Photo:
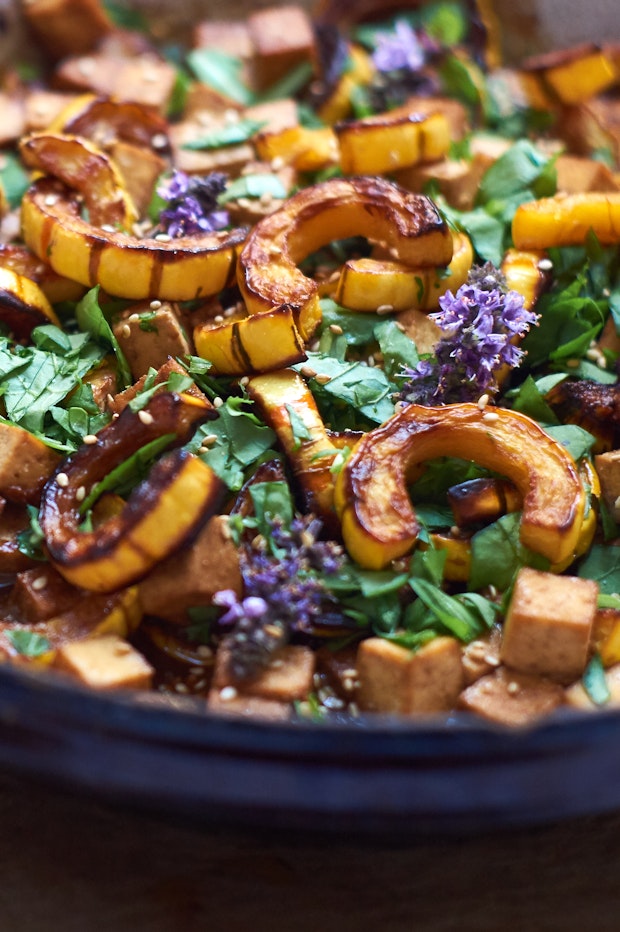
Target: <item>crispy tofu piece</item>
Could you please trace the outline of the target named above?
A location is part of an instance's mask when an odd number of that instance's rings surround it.
[[[305,699],[312,690],[316,659],[313,649],[304,646],[288,645],[279,650],[268,667],[253,678],[240,683],[232,683],[228,674],[228,651],[224,648],[220,648],[217,653],[213,679],[213,688],[224,691],[224,696],[234,696],[233,690],[239,695],[247,697],[255,697],[287,703]]]
[[[25,107],[23,101],[15,96],[4,92],[0,92],[0,146],[5,147],[19,139],[24,133],[26,126]]]
[[[150,204],[157,181],[166,168],[166,161],[151,150],[118,139],[111,147],[109,153],[119,169],[126,187],[137,209],[140,216],[144,216]]]
[[[463,691],[458,700],[457,707],[480,716],[490,721],[515,727],[528,725],[546,716],[563,703],[565,690],[557,683],[542,677],[517,672],[500,667],[493,672],[477,680]]]
[[[61,460],[60,455],[27,431],[15,425],[0,423],[0,494],[11,500],[22,502],[36,503],[44,485]]]
[[[357,666],[359,685],[357,696],[360,708],[369,711],[415,715],[447,711],[451,709],[463,687],[464,679],[460,645],[454,638],[438,637],[415,652],[382,638],[369,638],[360,644],[357,656]]]
[[[579,677],[585,669],[593,624],[597,606],[598,584],[591,580],[568,576],[561,576],[524,567],[518,574],[504,625],[500,657],[505,665],[520,672],[546,676],[567,684]]]
[[[599,454],[594,457],[594,465],[600,481],[603,499],[609,511],[616,521],[620,523],[620,450],[613,450]]]
[[[473,133],[469,143],[469,148],[472,158],[477,158],[486,169],[492,165],[514,145],[514,140],[486,133]]]
[[[49,619],[66,611],[82,598],[82,592],[66,581],[51,565],[46,563],[18,573],[9,598],[11,609],[23,624],[34,624]]]
[[[52,122],[70,103],[76,99],[77,95],[69,93],[56,92],[48,90],[32,90],[25,99],[25,114],[26,130],[30,132],[40,132],[46,130]]]
[[[610,168],[602,162],[584,157],[571,155],[559,155],[555,164],[557,172],[557,190],[562,193],[571,194],[586,192],[597,192],[618,191],[618,184]]]
[[[98,408],[102,411],[108,410],[109,404],[109,400],[115,396],[118,390],[118,379],[116,367],[104,361],[103,363],[89,372],[84,378],[84,382],[90,386],[93,394],[93,399]]]
[[[111,413],[116,414],[120,414],[131,400],[142,390],[146,381],[146,375],[140,378],[136,383],[123,391],[115,395],[112,399],[108,399],[108,406]],[[160,384],[167,381],[172,372],[176,372],[182,375],[187,375],[187,371],[173,358],[169,358],[157,371],[154,382]],[[189,394],[193,395],[206,403],[210,403],[202,391],[193,383],[186,391]]]
[[[97,94],[113,97],[120,101],[130,101],[154,108],[161,113],[166,113],[175,86],[176,74],[174,67],[152,52],[146,52],[135,57],[121,55],[98,53],[92,55],[67,58],[56,68],[55,81],[60,89],[76,91],[90,91]]]
[[[565,701],[567,705],[578,709],[595,711],[601,708],[592,701],[585,689],[581,681],[577,681],[570,686],[565,691]],[[617,663],[605,671],[605,677],[610,696],[609,699],[605,704],[604,708],[615,708],[620,707],[620,663]]]
[[[193,32],[193,47],[198,48],[213,48],[242,59],[249,60],[253,53],[253,46],[247,21],[239,20],[207,19],[197,23]]]
[[[404,332],[415,344],[419,354],[431,353],[443,333],[438,325],[424,312],[414,308],[399,313],[396,318],[398,324],[404,328]]]
[[[58,649],[53,663],[54,667],[72,675],[88,687],[105,690],[126,689],[151,689],[154,670],[145,658],[125,640],[117,635],[111,634],[66,643]]]
[[[187,609],[193,606],[209,605],[215,592],[230,588],[240,596],[242,587],[238,552],[228,533],[228,520],[226,515],[216,515],[208,521],[191,545],[162,562],[139,584],[139,597],[144,612],[178,623],[188,623]]]
[[[246,717],[253,719],[260,718],[276,721],[284,721],[289,719],[291,714],[290,704],[286,702],[241,694],[241,695],[232,690],[228,692],[224,689],[211,689],[207,697],[207,706],[209,711],[219,714]]]
[[[257,90],[264,90],[285,76],[290,70],[304,61],[314,62],[315,56],[315,38],[310,14],[299,5],[287,5],[268,7],[251,14],[248,19],[248,29],[253,52],[252,61],[253,83]]]
[[[104,36],[113,30],[113,25],[99,0],[29,0],[21,5],[25,17],[38,42],[51,58],[57,60],[73,55],[81,55],[94,49]]]
[[[226,124],[226,116],[221,114],[211,115],[208,121],[198,112],[191,120],[185,120],[170,126],[170,138],[175,166],[180,170],[190,174],[207,174],[213,171],[225,172],[232,177],[237,176],[249,161],[254,160],[254,148],[250,141],[211,149],[199,150],[184,149],[184,145],[207,135],[212,131]]]
[[[500,666],[501,628],[495,626],[485,637],[479,638],[463,646],[462,653],[462,658],[465,682],[467,686],[484,676],[492,672]]]
[[[133,305],[124,312],[113,325],[113,330],[130,367],[133,376],[136,380],[148,373],[151,367],[158,369],[171,357],[188,355],[190,351],[190,343],[172,304],[168,302],[162,303],[160,307],[152,310],[150,302]]]
[[[486,168],[483,162],[478,159],[467,160],[446,158],[440,161],[422,165],[417,165],[402,169],[395,173],[395,180],[413,192],[423,192],[429,183],[434,182],[449,204],[461,210],[468,210],[473,207],[480,181]]]
[[[620,99],[613,97],[598,97],[576,106],[564,108],[559,125],[559,131],[571,151],[577,154],[588,156],[591,152],[598,149],[611,151],[617,163],[620,159]]]
[[[297,102],[291,98],[282,98],[274,101],[269,101],[251,106],[244,110],[242,116],[263,123],[262,131],[269,132],[277,132],[298,125],[299,121]]]

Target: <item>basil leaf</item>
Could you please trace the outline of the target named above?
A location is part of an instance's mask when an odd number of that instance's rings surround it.
[[[505,200],[513,195],[523,196],[524,190],[527,192],[539,178],[550,161],[549,156],[545,155],[530,140],[520,140],[501,156],[496,161],[485,173],[481,181],[478,192],[478,199],[481,205],[493,200]],[[554,190],[546,192],[550,194],[555,193]]]
[[[229,398],[218,410],[219,419],[200,426],[193,439],[186,447],[191,451],[197,453],[205,437],[210,436],[216,438],[206,452],[199,454],[201,459],[210,466],[231,491],[239,491],[245,480],[245,470],[259,459],[265,453],[273,448],[276,441],[276,434],[255,416],[242,399]]]
[[[284,528],[288,528],[293,518],[294,510],[291,494],[288,484],[282,481],[254,483],[249,489],[254,508],[254,514],[258,531],[270,542],[273,519],[281,520]]]
[[[474,611],[457,598],[446,594],[443,590],[424,579],[410,578],[409,584],[418,597],[432,613],[444,628],[461,641],[468,643],[480,635],[484,629],[481,623],[479,613]]]
[[[108,473],[104,479],[94,485],[80,505],[80,514],[85,515],[105,492],[113,491],[120,495],[125,495],[145,478],[154,460],[169,447],[175,438],[171,433],[157,438],[146,444]]]
[[[45,637],[26,628],[14,628],[10,629],[6,629],[6,636],[13,647],[20,655],[32,658],[40,657],[51,650],[52,646],[49,640]]]
[[[2,167],[0,170],[0,182],[3,188],[8,202],[11,209],[15,209],[19,207],[24,194],[29,187],[31,182],[30,176],[24,169],[19,159],[13,154],[9,152],[3,152],[2,163]]]
[[[391,320],[385,320],[375,326],[375,335],[383,356],[383,367],[388,378],[392,379],[401,372],[404,366],[414,368],[419,361],[419,355],[413,341],[404,333],[400,330],[395,321]]]
[[[579,566],[577,574],[580,577],[597,581],[601,595],[615,595],[620,593],[620,551],[615,547],[595,543],[591,548],[588,554]]]
[[[501,592],[509,589],[517,572],[524,566],[528,566],[547,571],[550,565],[548,560],[530,550],[522,544],[519,536],[521,513],[512,513],[503,516],[497,521],[472,536],[471,543],[471,564],[469,588],[477,591],[491,584]]]
[[[257,173],[255,174],[245,175],[228,182],[226,190],[218,198],[218,203],[222,205],[232,200],[243,198],[254,198],[259,199],[264,195],[269,195],[275,199],[285,199],[289,193],[282,181],[277,175]]]
[[[554,439],[561,443],[566,448],[573,458],[577,461],[587,456],[591,451],[596,439],[593,435],[578,425],[566,424],[565,425],[549,426],[545,428],[546,432]]]
[[[130,369],[123,352],[103,312],[98,299],[101,286],[97,285],[86,294],[76,306],[76,317],[78,324],[83,331],[91,334],[94,339],[111,348],[115,355],[117,362],[119,379],[124,387],[130,385],[133,381]]]
[[[260,121],[248,119],[243,119],[209,131],[208,134],[187,142],[183,144],[182,148],[188,150],[211,150],[243,143],[252,139],[261,128],[265,125],[265,121]]]
[[[303,440],[312,440],[312,434],[307,428],[303,420],[293,407],[288,404],[285,407],[288,414],[293,437],[293,449],[298,450],[301,446]]]
[[[229,99],[245,107],[249,106],[255,102],[255,96],[245,84],[242,79],[243,63],[240,58],[229,54],[221,50],[212,48],[199,48],[190,51],[187,57],[188,64],[193,73],[198,80]]]

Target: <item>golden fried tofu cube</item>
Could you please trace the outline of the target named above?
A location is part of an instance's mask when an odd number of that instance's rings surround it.
[[[563,703],[564,693],[562,686],[552,680],[499,667],[493,672],[477,680],[463,691],[458,700],[458,708],[480,716],[490,721],[511,726],[526,726],[546,716]]]
[[[11,500],[24,501],[35,503],[44,485],[60,461],[60,455],[26,430],[16,425],[0,422],[0,493]]]
[[[67,108],[70,103],[76,99],[77,95],[40,89],[36,89],[30,92],[25,100],[25,113],[26,129],[30,132],[42,132]]]
[[[497,669],[500,665],[501,630],[499,626],[494,626],[488,634],[471,642],[463,647],[462,658],[465,682],[466,686]]]
[[[447,711],[452,708],[464,684],[461,647],[455,639],[448,637],[438,637],[415,652],[382,638],[369,638],[361,643],[357,655],[357,669],[359,684],[357,697],[360,708],[370,711],[416,715]]]
[[[235,694],[285,702],[290,702],[307,698],[312,689],[316,661],[314,651],[305,646],[287,645],[278,651],[268,666],[254,677],[240,683],[231,681],[228,671],[229,656],[226,649],[220,648],[217,653],[212,686],[220,691],[225,690],[223,698],[233,698]]]
[[[251,57],[253,50],[248,24],[245,20],[232,20],[209,19],[198,22],[193,31],[193,44],[195,48],[213,48],[230,55],[246,60]]]
[[[485,167],[479,160],[447,159],[436,162],[404,168],[395,173],[395,180],[413,192],[423,192],[430,182],[434,182],[449,204],[460,210],[469,210],[474,206],[474,202]]]
[[[55,667],[70,674],[88,686],[97,689],[149,689],[152,684],[154,670],[146,659],[125,640],[117,635],[111,634],[66,643],[58,649],[54,662]]]
[[[570,155],[560,155],[556,160],[555,165],[557,173],[557,191],[568,194],[593,191],[618,191],[618,184],[610,168],[600,161],[582,156]]]
[[[396,318],[399,325],[404,328],[404,332],[415,344],[419,354],[432,353],[442,334],[441,329],[426,313],[416,308],[411,308],[398,314]]]
[[[285,76],[290,70],[304,61],[313,61],[315,53],[315,39],[310,14],[299,5],[286,5],[269,7],[255,12],[248,17],[248,26],[253,52],[253,78],[256,89],[264,90]]]
[[[171,357],[182,357],[190,353],[190,344],[172,304],[165,302],[158,308],[152,310],[148,301],[144,304],[133,305],[123,313],[113,327],[114,333],[126,358],[134,379],[138,379],[147,373],[151,367],[159,368]]]
[[[99,0],[29,0],[21,6],[27,22],[41,45],[52,58],[56,60],[72,55],[78,55],[91,51],[112,29],[112,23]]]
[[[138,146],[121,140],[116,140],[110,148],[110,155],[119,169],[122,176],[125,187],[128,191],[141,217],[145,214],[151,201],[156,183],[166,167],[165,160],[152,151],[142,146]]]
[[[561,682],[570,683],[583,673],[588,659],[588,651],[595,614],[597,609],[598,585],[594,581],[571,576],[561,576],[524,567],[519,572],[506,618],[500,655],[505,665],[521,672],[548,676]]]
[[[68,609],[78,601],[82,595],[81,591],[68,582],[48,563],[18,573],[11,591],[9,604],[23,623],[34,624],[60,614]]]
[[[620,521],[620,450],[612,450],[595,456],[594,465],[600,481],[602,496],[610,513],[616,521]]]

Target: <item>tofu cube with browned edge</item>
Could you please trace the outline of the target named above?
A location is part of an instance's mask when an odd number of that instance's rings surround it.
[[[133,305],[121,314],[113,329],[116,337],[129,365],[132,375],[136,380],[148,373],[151,368],[159,368],[170,358],[183,357],[190,353],[190,345],[173,304],[157,302],[152,304],[147,302]]]
[[[493,722],[513,727],[527,726],[546,716],[563,703],[564,691],[561,685],[549,679],[500,667],[491,673],[480,678],[466,688],[458,699],[457,707]]]
[[[314,651],[308,647],[296,645],[287,645],[279,650],[266,668],[253,677],[241,682],[233,682],[228,673],[229,654],[226,648],[220,648],[217,653],[213,679],[213,687],[223,693],[222,698],[234,698],[239,695],[255,697],[289,703],[307,698],[312,689],[316,662]]]
[[[66,643],[58,649],[54,662],[55,667],[75,677],[87,686],[96,689],[151,689],[154,671],[146,659],[125,640],[117,635],[111,634]]]
[[[620,450],[613,450],[596,455],[594,459],[594,465],[600,481],[603,499],[611,515],[616,522],[620,522]]]
[[[359,685],[357,698],[360,708],[369,711],[410,715],[428,714],[448,711],[453,707],[464,684],[464,676],[460,645],[455,639],[448,637],[438,637],[415,652],[382,638],[369,638],[361,643],[357,655],[357,669]]]
[[[256,11],[248,19],[249,32],[253,53],[252,65],[254,82],[257,90],[264,90],[285,76],[292,69],[304,61],[313,61],[315,54],[315,39],[311,19],[307,11],[300,6],[292,5],[275,6]]]
[[[595,581],[569,576],[563,576],[524,567],[517,576],[505,622],[500,657],[505,665],[521,672],[548,676],[566,685],[581,676],[586,666],[592,629],[597,607],[598,585]]]

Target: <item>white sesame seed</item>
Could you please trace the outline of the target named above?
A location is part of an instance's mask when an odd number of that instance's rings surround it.
[[[59,201],[59,196],[54,194],[50,194],[45,197],[44,202],[45,206],[54,206]]]
[[[84,486],[83,485],[79,487],[78,488],[76,492],[76,501],[81,502],[85,499],[86,495],[86,490]]]
[[[249,383],[250,380],[248,376],[243,376],[243,377],[239,379],[239,385],[242,387],[246,387]]]
[[[113,225],[109,224],[102,224],[100,228],[102,231],[110,233],[115,233],[116,229]]]
[[[134,323],[139,321],[141,316],[137,313],[132,313],[127,319],[129,323],[130,322]]]
[[[500,662],[499,658],[493,655],[486,653],[483,658],[486,662],[486,663],[493,667],[498,667]]]
[[[542,258],[538,263],[539,270],[544,271],[548,271],[553,268],[553,264],[550,258]]]
[[[216,315],[213,319],[214,323],[220,325],[224,323],[224,317],[221,315]]]
[[[142,423],[146,426],[150,426],[154,423],[154,419],[153,415],[149,412],[145,410],[138,411],[138,417]]]
[[[324,385],[331,381],[331,377],[329,375],[325,374],[318,374],[314,377],[319,384]]]
[[[163,133],[158,133],[153,136],[151,140],[151,144],[153,148],[158,149],[164,148],[168,145],[168,141],[167,136]]]
[[[201,446],[208,448],[218,441],[218,434],[209,434],[204,437],[201,442]]]
[[[170,242],[171,240],[171,236],[167,234],[163,233],[160,233],[155,236],[155,240],[159,242]]]
[[[343,329],[340,325],[336,324],[331,324],[329,327],[330,332],[336,335],[342,335],[344,331],[343,330]]]
[[[65,472],[61,472],[57,474],[56,479],[57,483],[61,488],[65,488],[69,486],[70,481],[68,476]]]
[[[92,445],[96,444],[98,439],[95,434],[88,434],[83,437],[83,443],[87,445]]]
[[[499,420],[499,414],[495,412],[489,411],[483,414],[482,418],[485,422],[490,423],[495,422]]]
[[[212,657],[213,653],[212,649],[207,645],[199,645],[197,649],[197,654],[202,658],[207,659]]]
[[[266,191],[261,194],[259,200],[262,206],[270,206],[273,200],[273,195],[270,191]]]
[[[32,582],[32,590],[39,591],[46,587],[48,581],[46,576],[41,576],[37,578]]]
[[[285,160],[280,156],[277,156],[271,160],[270,166],[273,171],[277,171],[283,168],[285,164]]]
[[[482,395],[478,400],[477,405],[480,410],[484,410],[488,404],[490,400],[490,396],[486,393]]]
[[[379,315],[386,315],[394,312],[394,306],[390,304],[385,304],[377,307],[376,312]]]
[[[240,115],[238,111],[232,108],[228,108],[224,114],[224,118],[227,124],[234,124],[238,123],[240,119]]]
[[[175,684],[175,692],[179,693],[180,694],[187,694],[189,691],[187,685],[181,682],[179,682]]]
[[[317,373],[312,367],[308,366],[302,366],[300,370],[300,374],[305,378],[316,378]]]
[[[94,59],[90,58],[84,58],[79,61],[77,66],[78,70],[83,76],[87,76],[92,74],[96,67]]]
[[[269,254],[273,256],[280,256],[282,253],[282,248],[274,244],[269,247]]]
[[[125,338],[129,338],[131,335],[131,328],[129,324],[125,323],[121,328],[120,330],[121,336]]]
[[[224,404],[224,400],[219,396],[218,396],[213,399],[213,404],[215,408],[219,408],[223,406]]]
[[[238,694],[236,689],[232,686],[226,686],[221,689],[219,695],[220,699],[225,702],[230,701],[236,699]]]
[[[516,695],[520,690],[519,684],[513,681],[507,685],[507,692],[511,695]]]
[[[149,307],[152,310],[157,310],[161,308],[162,307],[162,303],[159,299],[155,299],[150,302]]]

